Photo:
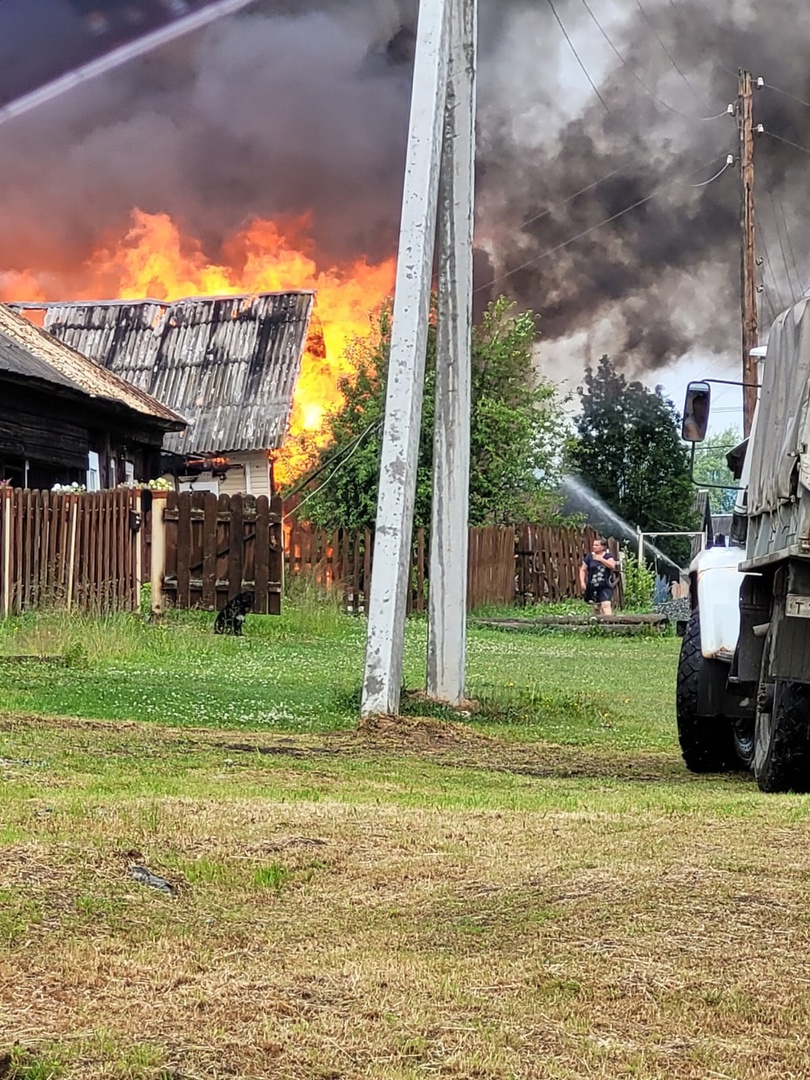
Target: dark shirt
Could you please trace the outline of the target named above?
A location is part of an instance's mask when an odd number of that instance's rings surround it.
[[[612,586],[610,582],[610,578],[613,571],[608,567],[597,561],[589,552],[583,560],[586,569],[587,593],[592,596],[608,590],[612,595]],[[606,552],[604,558],[610,557]]]

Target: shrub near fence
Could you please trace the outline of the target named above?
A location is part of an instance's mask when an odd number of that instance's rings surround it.
[[[100,613],[115,609],[133,610],[138,607],[140,586],[140,492],[121,490],[79,494],[0,488],[0,618],[49,605]]]

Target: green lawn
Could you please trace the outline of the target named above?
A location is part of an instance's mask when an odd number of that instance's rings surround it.
[[[356,724],[365,626],[326,608],[309,607],[272,619],[251,618],[243,641],[213,637],[209,619],[183,617],[154,628],[124,616],[104,621],[32,618],[0,626],[0,1071],[5,1080],[265,1080],[428,1080],[568,1080],[634,1077],[644,1080],[782,1080],[810,1075],[810,992],[803,966],[810,944],[810,814],[801,796],[763,796],[744,775],[691,777],[682,766],[675,741],[673,699],[678,640],[470,631],[470,694],[479,704],[469,716],[450,715],[409,694],[404,719]],[[420,688],[426,626],[414,621],[408,629],[407,686]],[[171,896],[133,879],[132,865],[144,865],[173,884]],[[62,658],[59,664],[12,660],[20,655]]]
[[[60,617],[23,619],[0,627],[0,677],[6,710],[92,718],[153,721],[174,726],[186,724],[259,730],[319,733],[353,727],[357,721],[366,624],[328,610],[289,611],[280,618],[249,618],[247,634],[242,639],[213,636],[210,617],[184,616],[154,627],[124,615],[97,622]],[[474,628],[469,635],[469,694],[483,706],[474,724],[518,738],[629,748],[671,748],[673,737],[673,691],[678,642],[675,638],[622,639],[557,634],[519,634]],[[422,687],[427,627],[422,620],[409,624],[404,678],[409,689]],[[64,656],[67,665],[3,662],[3,656]],[[423,710],[421,702],[405,708]]]

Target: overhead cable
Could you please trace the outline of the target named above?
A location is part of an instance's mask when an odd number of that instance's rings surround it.
[[[757,129],[759,134],[765,134],[776,140],[803,152],[810,155],[810,148],[794,142],[765,129],[763,125],[759,125]]]
[[[787,246],[781,229],[777,212],[776,200],[771,192],[770,199],[776,230],[788,282],[790,287],[794,302],[797,298],[791,277],[791,270],[787,255],[787,249],[789,246],[789,236]],[[803,292],[800,277],[794,254],[793,259],[793,267],[800,296]],[[783,209],[783,215],[786,232],[787,230],[787,224]]]
[[[520,265],[494,278],[489,282],[476,289],[476,293],[486,290],[532,265],[557,252],[566,248],[577,241],[589,235],[608,224],[621,218],[632,211],[648,203],[664,191],[683,182],[681,179],[662,184],[650,194],[563,242],[532,258]],[[685,176],[690,177],[700,170],[715,164],[721,158],[718,156],[689,171]],[[716,179],[725,172],[728,164],[712,179]],[[726,162],[730,155],[725,154]]]
[[[784,90],[766,81],[760,77],[757,81],[757,85],[782,95],[806,107],[810,108],[810,103],[802,98],[794,94]]]
[[[550,214],[555,210],[567,205],[580,196],[592,190],[622,172],[635,161],[631,159],[564,199],[548,207],[540,213],[522,223],[518,228],[522,230],[542,219]]]
[[[671,112],[685,119],[695,122],[709,122],[730,115],[728,107],[721,112],[714,115],[703,117],[697,117],[683,113],[661,98],[648,86],[624,57],[595,14],[587,0],[580,1],[612,50],[622,64],[636,80],[642,88],[652,99]]]
[[[734,164],[734,158],[733,154],[729,153],[724,164],[716,174],[707,180],[699,183],[688,185],[693,188],[702,188],[708,186],[719,178],[729,168]]]
[[[605,101],[590,74],[574,44],[558,12],[553,0],[548,0],[549,6],[568,44],[580,67],[585,75],[595,94],[606,111],[610,111]]]
[[[759,236],[767,265],[775,288],[778,296],[781,311],[787,306],[782,295],[782,291],[777,277],[773,268],[773,264],[771,260],[764,230],[760,227],[759,232]]]
[[[332,482],[337,474],[357,452],[368,434],[381,426],[381,419],[377,419],[366,427],[356,438],[339,452],[339,459],[335,467],[329,474],[326,480],[300,500],[296,507],[287,513],[282,520],[285,520],[299,511],[302,506]]]
[[[678,74],[695,95],[703,101],[703,96],[691,82],[670,51],[657,30],[651,18],[640,0],[635,0],[636,5],[659,45]]]

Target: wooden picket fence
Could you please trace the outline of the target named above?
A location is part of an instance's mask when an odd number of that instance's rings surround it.
[[[279,614],[281,609],[283,550],[279,504],[263,496],[237,495],[216,495],[210,492],[179,493],[173,492],[153,492],[149,526],[150,572],[153,610],[161,610],[163,604],[183,609],[221,610],[230,599],[243,592],[253,593],[253,611],[257,614]],[[162,531],[159,543],[156,533]]]
[[[469,540],[467,601],[469,610],[491,605],[512,605],[515,600],[516,579],[515,548],[515,531],[514,527],[491,526],[469,529]]]
[[[589,550],[596,533],[591,529],[557,528],[523,525],[470,528],[469,535],[468,579],[468,609],[473,610],[486,606],[526,605],[580,596],[579,571],[584,553]],[[316,529],[294,520],[284,537],[287,581],[304,578],[327,590],[341,589],[344,610],[357,615],[366,612],[372,575],[374,542],[372,531],[340,529],[330,532]],[[429,545],[424,528],[415,532],[412,554],[408,612],[426,611],[429,571]],[[622,607],[621,584],[613,598],[617,607]],[[619,554],[618,544],[611,540],[610,547],[615,557]]]
[[[140,492],[121,490],[82,494],[2,488],[0,492],[0,535],[3,553],[0,562],[0,616],[6,617],[39,608],[54,607],[103,613],[116,609],[132,610],[138,606],[141,580]]]
[[[373,533],[369,530],[338,529],[330,532],[316,529],[292,519],[293,523],[288,530],[285,539],[286,579],[290,581],[305,579],[326,590],[341,589],[344,609],[350,614],[364,614],[368,611],[374,544]],[[427,603],[426,584],[429,558],[425,530],[417,529],[412,550],[410,587],[408,593],[408,612],[424,613]]]
[[[280,612],[286,558],[286,580],[306,579],[327,590],[339,590],[345,610],[355,615],[367,612],[373,570],[374,538],[371,530],[318,531],[293,519],[283,530],[280,504],[263,497],[121,490],[80,494],[0,488],[0,618],[49,605],[93,612],[139,609],[142,581],[151,583],[152,610],[158,613],[168,606],[219,611],[229,599],[242,592],[253,593],[256,614]],[[594,536],[593,530],[527,526],[474,528],[469,533],[468,604],[471,611],[486,605],[533,604],[579,596],[579,565]],[[414,535],[408,596],[408,612],[424,613],[428,605],[429,543],[423,528]],[[620,586],[615,606],[623,606]],[[619,547],[611,540],[614,556]]]
[[[590,526],[583,529],[555,528],[524,524],[517,531],[517,561],[516,600],[519,605],[524,606],[545,602],[556,602],[579,594],[579,572],[584,552],[589,551],[597,534]],[[614,607],[623,608],[623,593],[621,579],[614,595]],[[620,555],[619,543],[611,538],[608,543],[611,554],[618,560]]]

